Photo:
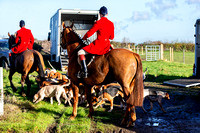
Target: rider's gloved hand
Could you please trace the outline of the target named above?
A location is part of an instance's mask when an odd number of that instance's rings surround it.
[[[87,45],[89,45],[91,43],[89,39],[85,39],[87,40],[83,40],[83,43]]]
[[[9,53],[9,57],[10,56],[12,55],[10,54],[14,52],[10,49],[8,53]]]
[[[14,52],[10,49],[8,53],[10,54]]]

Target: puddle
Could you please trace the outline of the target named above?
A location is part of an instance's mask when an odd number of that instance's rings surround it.
[[[153,124],[149,123],[145,123],[146,126],[151,126],[155,127],[159,126],[159,123],[151,123]]]
[[[158,118],[157,118],[148,118],[148,121],[155,122],[161,122],[165,120]]]
[[[165,122],[165,120],[158,118],[148,118],[147,122],[148,120],[148,122],[144,124],[147,126],[159,127],[157,126],[161,125],[159,124]]]
[[[153,126],[159,126],[159,123],[153,123]]]

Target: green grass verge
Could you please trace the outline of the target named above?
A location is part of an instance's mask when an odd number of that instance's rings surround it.
[[[158,82],[162,82],[168,80],[180,78],[184,78],[192,76],[193,72],[193,65],[191,64],[187,64],[174,62],[160,61],[144,61],[142,62],[143,68],[144,71],[147,67],[147,71],[148,69],[147,77],[146,81]]]

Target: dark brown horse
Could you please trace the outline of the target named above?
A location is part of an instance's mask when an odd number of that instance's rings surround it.
[[[14,63],[14,67],[11,67],[10,70],[9,76],[10,84],[14,92],[18,91],[17,90],[12,81],[12,76],[13,76],[15,72],[17,72],[21,74],[21,79],[22,91],[22,95],[25,95],[24,88],[24,84],[26,81],[27,87],[27,93],[25,94],[29,95],[30,93],[31,83],[29,79],[29,74],[35,71],[37,71],[42,81],[43,79],[44,81],[44,73],[45,67],[42,55],[37,51],[35,50],[25,50],[25,51],[17,55],[16,56]],[[15,46],[15,36],[13,35],[8,34],[9,36],[9,48],[11,48],[14,44]]]
[[[113,49],[108,53],[104,55],[100,56],[96,56],[94,61],[88,66],[88,78],[82,79],[81,81],[77,79],[76,75],[80,69],[80,65],[78,63],[77,58],[77,51],[81,48],[85,46],[82,41],[76,33],[72,30],[72,26],[66,27],[63,23],[62,42],[61,46],[67,50],[69,56],[69,60],[68,73],[70,78],[71,78],[74,96],[74,100],[73,111],[70,119],[74,119],[77,114],[78,92],[79,94],[78,83],[83,82],[87,96],[87,100],[89,104],[89,117],[92,117],[93,112],[93,108],[91,100],[91,89],[93,85],[107,84],[111,82],[116,81],[120,84],[123,89],[123,92],[126,100],[127,106],[126,112],[124,118],[121,123],[122,124],[129,124],[126,126],[132,126],[136,119],[135,106],[142,106],[143,98],[143,79],[142,75],[143,73],[141,60],[139,55],[128,50],[124,49]],[[129,117],[129,113],[131,116],[129,123],[128,123]]]

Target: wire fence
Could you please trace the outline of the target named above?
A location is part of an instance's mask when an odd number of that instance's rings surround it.
[[[163,60],[172,62],[176,62],[188,64],[194,64],[195,58],[195,53],[190,51],[185,51],[183,48],[183,51],[174,51],[173,48],[165,49],[165,50],[160,46],[162,45],[150,45],[145,47],[139,46],[135,46],[125,45],[127,46],[119,47],[117,48],[123,48],[128,49],[134,52],[139,54],[142,60],[149,61]]]

